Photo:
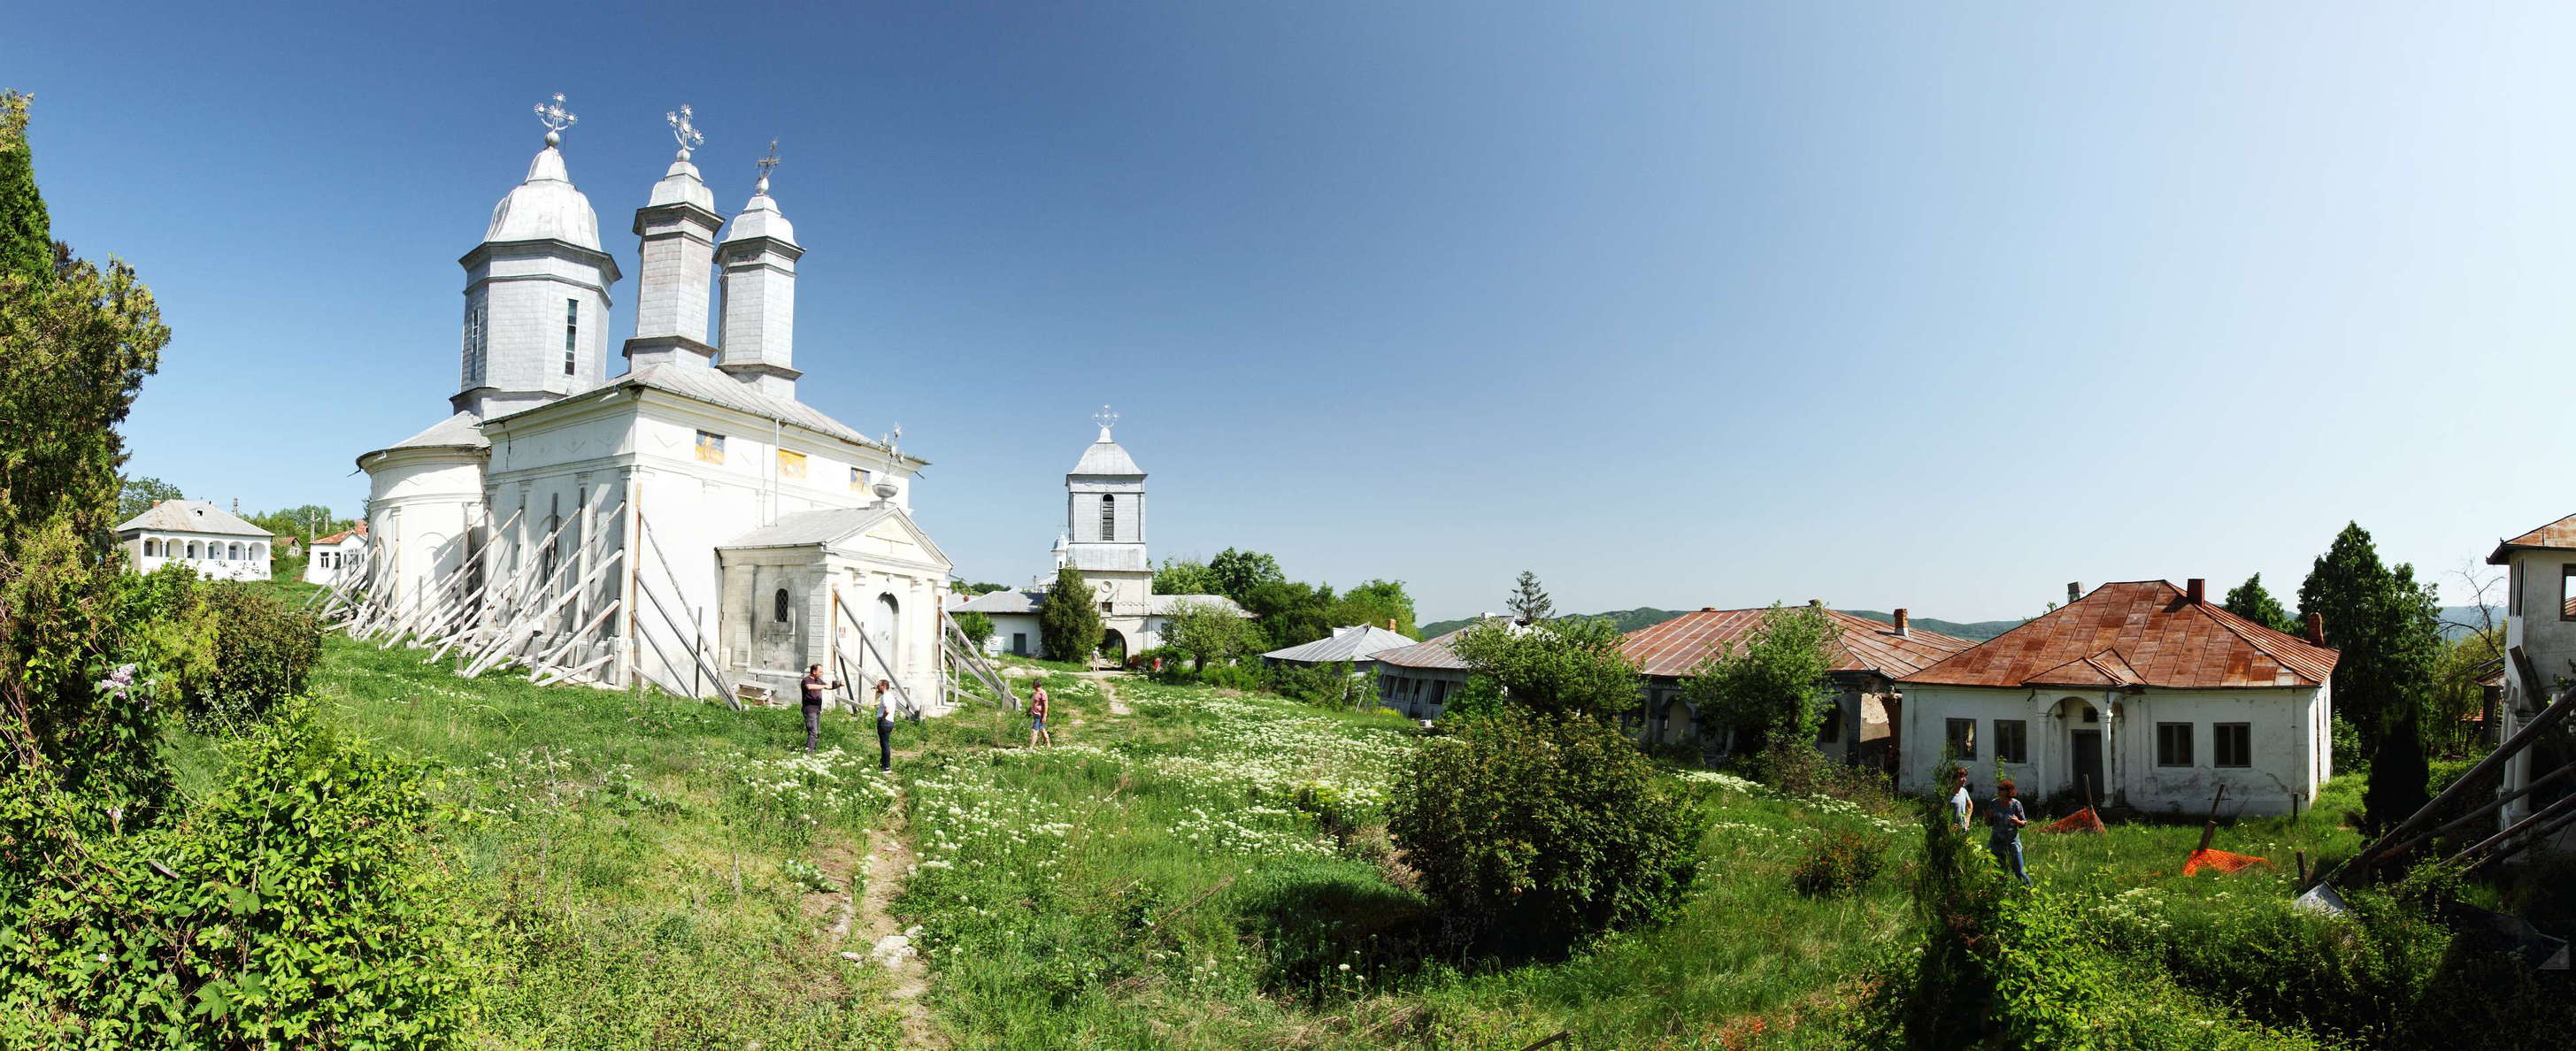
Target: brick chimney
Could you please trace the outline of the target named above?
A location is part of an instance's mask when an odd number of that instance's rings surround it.
[[[2306,640],[2312,644],[2320,646],[2326,645],[2323,630],[2323,618],[2322,613],[2312,612],[2305,615],[2305,632]]]
[[[2196,605],[2206,603],[2206,583],[2204,578],[2188,578],[2186,585],[2186,591],[2189,602]]]
[[[1893,613],[1894,633],[1900,638],[1910,638],[1910,618],[1908,609],[1899,607]]]
[[[1392,633],[1397,630],[1397,620],[1394,618],[1388,618],[1386,625],[1386,629]]]
[[[2068,582],[2067,587],[2067,604],[2073,604],[2081,599],[2083,592],[2080,582]]]

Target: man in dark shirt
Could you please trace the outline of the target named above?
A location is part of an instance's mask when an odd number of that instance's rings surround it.
[[[842,684],[836,681],[827,682],[821,674],[821,664],[812,664],[801,682],[802,708],[807,735],[805,749],[810,753],[816,749],[819,735],[820,720],[824,695],[827,690],[839,688]]]

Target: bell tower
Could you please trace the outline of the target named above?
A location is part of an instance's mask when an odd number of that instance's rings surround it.
[[[723,220],[714,210],[712,194],[691,162],[692,151],[705,139],[694,125],[692,108],[684,104],[665,116],[679,145],[676,158],[652,190],[647,205],[636,211],[632,230],[641,240],[636,332],[623,348],[632,370],[662,364],[709,367],[717,350],[708,340],[709,301],[715,236]]]
[[[570,180],[561,150],[562,132],[577,121],[558,94],[535,110],[546,131],[544,148],[532,160],[525,180],[496,204],[483,242],[459,260],[467,274],[459,391],[450,400],[455,409],[485,418],[529,408],[601,385],[604,379],[612,288],[621,275],[613,258],[600,249],[595,211]]]

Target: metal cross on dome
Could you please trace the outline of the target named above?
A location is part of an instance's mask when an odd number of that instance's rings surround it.
[[[559,92],[551,95],[551,102],[535,105],[534,111],[547,131],[546,142],[551,146],[560,143],[560,132],[577,123],[577,116],[564,108],[565,95]]]
[[[1111,409],[1110,405],[1104,404],[1099,412],[1092,417],[1093,422],[1102,429],[1104,435],[1119,421],[1120,415]]]
[[[769,174],[780,162],[777,152],[778,139],[771,139],[767,154],[755,162],[759,170],[759,181],[761,190],[765,192]]]
[[[680,147],[679,160],[687,160],[694,149],[703,144],[704,136],[693,124],[693,111],[690,105],[684,103],[674,112],[666,112],[666,118]]]

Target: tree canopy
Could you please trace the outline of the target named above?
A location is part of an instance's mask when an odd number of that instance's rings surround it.
[[[159,501],[183,498],[184,494],[178,486],[150,477],[122,478],[115,517],[119,523],[141,514]]]
[[[1525,570],[1518,575],[1513,593],[1507,600],[1507,606],[1522,622],[1534,622],[1547,619],[1553,615],[1552,600],[1540,585],[1533,572]]]
[[[1056,660],[1079,662],[1088,660],[1099,647],[1104,631],[1095,593],[1074,568],[1067,566],[1059,570],[1039,610],[1039,626],[1042,643],[1049,657]]]
[[[2289,634],[2300,634],[2300,630],[2289,613],[2262,584],[2260,574],[2256,573],[2225,596],[2221,607],[2266,627]]]
[[[1253,627],[1234,611],[1214,601],[1189,601],[1178,604],[1168,615],[1163,637],[1165,645],[1190,656],[1193,673],[1202,669],[1210,662],[1224,663],[1249,652],[1259,637]]]
[[[56,256],[51,238],[48,210],[37,189],[32,166],[32,155],[26,136],[31,96],[12,91],[0,93],[0,273],[14,273],[40,285],[51,279]]]
[[[1175,559],[1167,558],[1156,571],[1152,583],[1152,589],[1156,595],[1196,595],[1223,594],[1221,588],[1205,561],[1194,559]]]
[[[1205,569],[1217,593],[1245,604],[1255,589],[1267,584],[1285,583],[1287,579],[1275,558],[1265,553],[1238,550],[1229,547],[1207,561]]]
[[[1811,605],[1787,606],[1774,602],[1743,646],[1714,653],[1693,669],[1683,691],[1706,722],[1733,728],[1739,752],[1761,754],[1774,743],[1811,748],[1836,692],[1828,681],[1840,630],[1822,608]]]
[[[1567,618],[1526,625],[1489,621],[1465,630],[1450,643],[1452,650],[1471,668],[1471,686],[1501,695],[1505,705],[1551,715],[1585,715],[1605,721],[1638,707],[1641,695],[1636,669],[1620,650],[1625,637],[1606,621],[1594,618]]]
[[[2373,765],[2364,798],[2367,822],[2378,827],[2403,818],[2425,803],[2427,778],[2421,721],[2434,692],[2434,670],[2442,650],[2439,614],[2433,587],[2416,582],[2412,565],[2383,566],[2370,534],[2352,522],[2334,539],[2327,552],[2316,559],[2299,592],[2301,614],[2322,614],[2326,642],[2342,654],[2332,677],[2332,697],[2337,714],[2353,724]]]

